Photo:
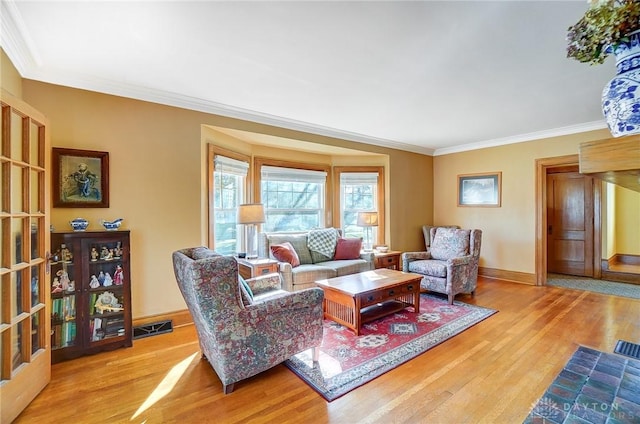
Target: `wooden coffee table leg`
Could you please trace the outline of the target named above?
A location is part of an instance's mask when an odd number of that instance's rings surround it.
[[[348,328],[352,329],[359,336],[359,328],[361,324],[361,316],[359,310],[359,303],[353,297],[337,292],[325,289],[324,306],[324,317],[343,325]]]
[[[361,299],[358,297],[356,297],[355,302],[354,312],[355,318],[355,323],[354,328],[356,336],[359,336],[362,323],[361,306]]]

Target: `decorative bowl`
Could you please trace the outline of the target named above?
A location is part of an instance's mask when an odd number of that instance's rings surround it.
[[[78,232],[85,231],[89,225],[89,221],[83,218],[77,218],[69,222],[73,230]]]
[[[385,253],[389,251],[389,247],[387,246],[378,246],[377,245],[376,250],[381,253]]]
[[[100,222],[104,227],[107,231],[115,231],[120,227],[121,223],[124,220],[121,218],[119,218],[112,221],[101,220]]]

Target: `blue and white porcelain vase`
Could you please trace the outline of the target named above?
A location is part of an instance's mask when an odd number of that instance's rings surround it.
[[[86,230],[89,224],[89,223],[86,219],[82,218],[77,218],[69,222],[73,230],[77,232],[81,232]]]
[[[640,32],[635,32],[629,36],[629,41],[621,43],[611,50],[615,54],[617,74],[604,88],[602,98],[603,113],[606,119],[610,131],[614,137],[618,137],[640,133]]]

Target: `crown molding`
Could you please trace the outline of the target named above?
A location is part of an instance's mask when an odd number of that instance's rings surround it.
[[[436,149],[433,156],[437,156],[492,147],[496,147],[506,145],[537,140],[556,137],[569,135],[608,128],[606,123],[603,119],[602,121],[595,121],[569,126],[529,133],[502,138],[470,143],[446,148]]]
[[[19,11],[13,0],[2,0],[0,3],[0,45],[11,60],[15,68],[21,75],[25,75],[29,70],[34,69],[41,65],[41,60],[36,48],[29,34]]]
[[[313,124],[215,102],[199,98],[151,88],[114,82],[80,75],[41,73],[27,72],[23,75],[27,78],[39,81],[123,97],[191,110],[293,130],[328,137],[427,155],[433,155],[434,149],[369,136],[361,134]]]

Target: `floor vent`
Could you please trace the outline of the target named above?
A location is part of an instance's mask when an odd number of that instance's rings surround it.
[[[640,345],[620,340],[619,339],[613,352],[623,355],[637,359],[640,359]]]
[[[173,328],[172,320],[166,320],[139,326],[135,326],[133,329],[133,339],[138,339],[155,335],[172,332]]]

